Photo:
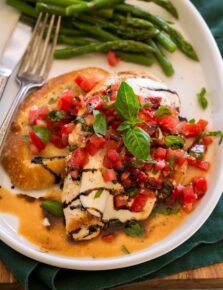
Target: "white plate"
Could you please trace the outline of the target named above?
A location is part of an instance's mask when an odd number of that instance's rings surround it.
[[[173,54],[168,56],[172,62],[176,71],[175,75],[171,78],[168,78],[163,75],[159,67],[155,65],[148,69],[147,67],[122,62],[118,67],[113,69],[107,65],[106,58],[98,54],[93,54],[66,61],[55,61],[51,73],[50,77],[56,76],[66,72],[84,67],[93,66],[98,66],[108,70],[132,70],[136,69],[149,70],[168,84],[170,88],[177,90],[181,96],[182,104],[182,114],[190,118],[206,118],[209,122],[209,127],[215,129],[223,129],[223,69],[221,56],[214,40],[207,26],[199,14],[188,0],[172,0],[179,12],[180,20],[176,26],[194,45],[201,62],[195,62],[189,59],[179,52]],[[129,255],[116,258],[96,259],[84,258],[82,259],[70,258],[53,254],[45,253],[40,252],[38,248],[30,243],[23,237],[18,234],[17,229],[18,221],[10,216],[3,214],[0,217],[0,235],[2,240],[11,247],[23,254],[44,263],[65,268],[87,270],[99,270],[119,268],[134,265],[151,260],[164,254],[172,250],[181,244],[193,235],[202,225],[210,215],[220,198],[223,187],[223,160],[222,147],[215,144],[213,160],[213,165],[208,176],[209,188],[207,194],[204,196],[194,212],[191,213],[181,226],[166,238],[148,248]],[[7,109],[9,102],[13,97],[17,88],[12,78],[7,89],[3,100],[0,107],[0,116],[2,118]],[[196,93],[200,91],[201,87],[206,87],[208,92],[209,106],[207,110],[202,111],[197,104]],[[16,21],[16,13],[8,10],[3,3],[0,12],[0,20],[7,13],[6,22],[11,23]],[[149,8],[156,13],[164,16],[165,18],[170,19],[169,14],[152,4],[138,2],[146,9]],[[10,183],[7,176],[4,171],[0,168],[1,185],[10,188]],[[6,40],[10,32],[10,29],[5,30],[1,26],[1,39]],[[0,51],[2,48],[2,43],[0,43]],[[130,1],[134,3],[139,1]]]

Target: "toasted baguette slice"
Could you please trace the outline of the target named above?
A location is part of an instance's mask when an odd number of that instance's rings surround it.
[[[50,142],[42,152],[40,156],[44,157],[43,163],[51,170],[56,174],[53,174],[39,164],[33,163],[31,162],[34,157],[31,153],[29,146],[29,142],[23,140],[23,135],[26,135],[30,129],[28,121],[28,113],[33,106],[39,106],[37,107],[47,106],[52,108],[56,105],[58,97],[64,89],[71,89],[75,95],[86,94],[75,84],[74,79],[78,74],[82,74],[90,78],[95,77],[103,83],[109,73],[99,68],[87,68],[80,70],[71,72],[57,77],[51,80],[40,89],[30,94],[22,104],[14,120],[9,133],[2,156],[2,163],[10,178],[13,185],[22,189],[42,189],[50,187],[54,184],[56,179],[63,176],[65,167],[65,162],[63,157],[68,154],[67,150],[57,148],[52,144]],[[56,156],[60,156],[60,158],[55,158]]]

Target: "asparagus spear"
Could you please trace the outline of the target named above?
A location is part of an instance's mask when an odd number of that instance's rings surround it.
[[[129,26],[137,28],[149,28],[154,27],[152,23],[146,20],[133,17],[124,17],[123,15],[116,13],[114,13],[113,18],[116,21],[118,21],[123,24],[121,25]]]
[[[80,37],[71,37],[61,34],[63,35],[59,35],[58,42],[61,43],[62,43],[70,45],[82,45],[80,46],[88,45],[92,42],[84,38]]]
[[[119,40],[115,41],[110,41],[103,43],[99,43],[89,44],[89,45],[76,48],[69,48],[59,49],[55,51],[54,55],[56,59],[68,58],[93,52],[106,52],[110,50],[118,50],[130,52],[145,53],[150,53],[155,51],[156,50],[149,45],[148,45],[138,42],[130,40]]]
[[[63,7],[56,5],[49,4],[45,3],[43,3],[39,2],[41,3],[36,3],[36,10],[38,13],[41,12],[52,14],[64,16],[65,14],[65,9]]]
[[[165,9],[176,18],[178,19],[178,13],[176,9],[172,3],[168,0],[143,0],[141,1],[149,2],[153,2],[158,5],[164,8]]]
[[[116,5],[124,2],[124,0],[93,0],[90,2],[85,2],[71,5],[66,8],[66,14],[69,15],[73,15],[79,13],[87,12],[105,7],[112,7]]]
[[[167,50],[172,53],[175,51],[176,51],[177,47],[175,43],[170,39],[168,35],[163,32],[161,32],[155,37],[159,44],[160,44]]]
[[[7,0],[6,3],[11,6],[17,9],[21,12],[32,17],[36,18],[38,15],[38,14],[33,7],[33,6],[30,5],[19,0]]]
[[[167,76],[172,76],[174,74],[174,70],[172,65],[167,58],[158,47],[154,41],[150,39],[148,43],[151,44],[149,45],[155,49],[154,54],[154,55],[161,67],[164,72]]]
[[[121,59],[127,62],[130,62],[138,64],[147,66],[151,66],[152,65],[154,61],[153,60],[150,56],[146,55],[148,56],[141,55],[137,53],[128,53],[120,51],[115,51],[116,54],[121,57]]]

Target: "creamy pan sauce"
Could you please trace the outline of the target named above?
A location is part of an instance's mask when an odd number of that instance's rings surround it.
[[[70,242],[66,236],[64,223],[63,219],[55,219],[50,229],[43,225],[43,213],[38,200],[32,201],[27,201],[25,198],[17,196],[2,188],[0,190],[0,211],[17,216],[20,222],[19,225],[19,233],[31,242],[39,247],[43,251],[49,252],[72,257],[86,257],[101,258],[118,256],[123,255],[122,249],[123,245],[126,246],[130,253],[143,249],[163,239],[173,231],[180,226],[187,214],[182,211],[176,214],[168,216],[157,214],[155,218],[151,218],[145,225],[145,237],[141,238],[133,238],[128,236],[124,233],[118,232],[112,242],[106,242],[99,236],[98,238],[85,242]],[[58,200],[59,194],[55,191],[48,195]]]

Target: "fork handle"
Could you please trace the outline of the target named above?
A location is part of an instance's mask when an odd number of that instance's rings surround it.
[[[34,84],[22,83],[20,89],[14,99],[10,106],[9,110],[6,115],[1,125],[0,130],[0,157],[3,149],[4,143],[6,139],[8,131],[16,112],[17,112],[18,108],[19,105],[24,98],[28,91],[35,86]]]
[[[0,101],[2,99],[3,93],[5,89],[7,82],[9,78],[9,76],[1,75],[0,76]]]

